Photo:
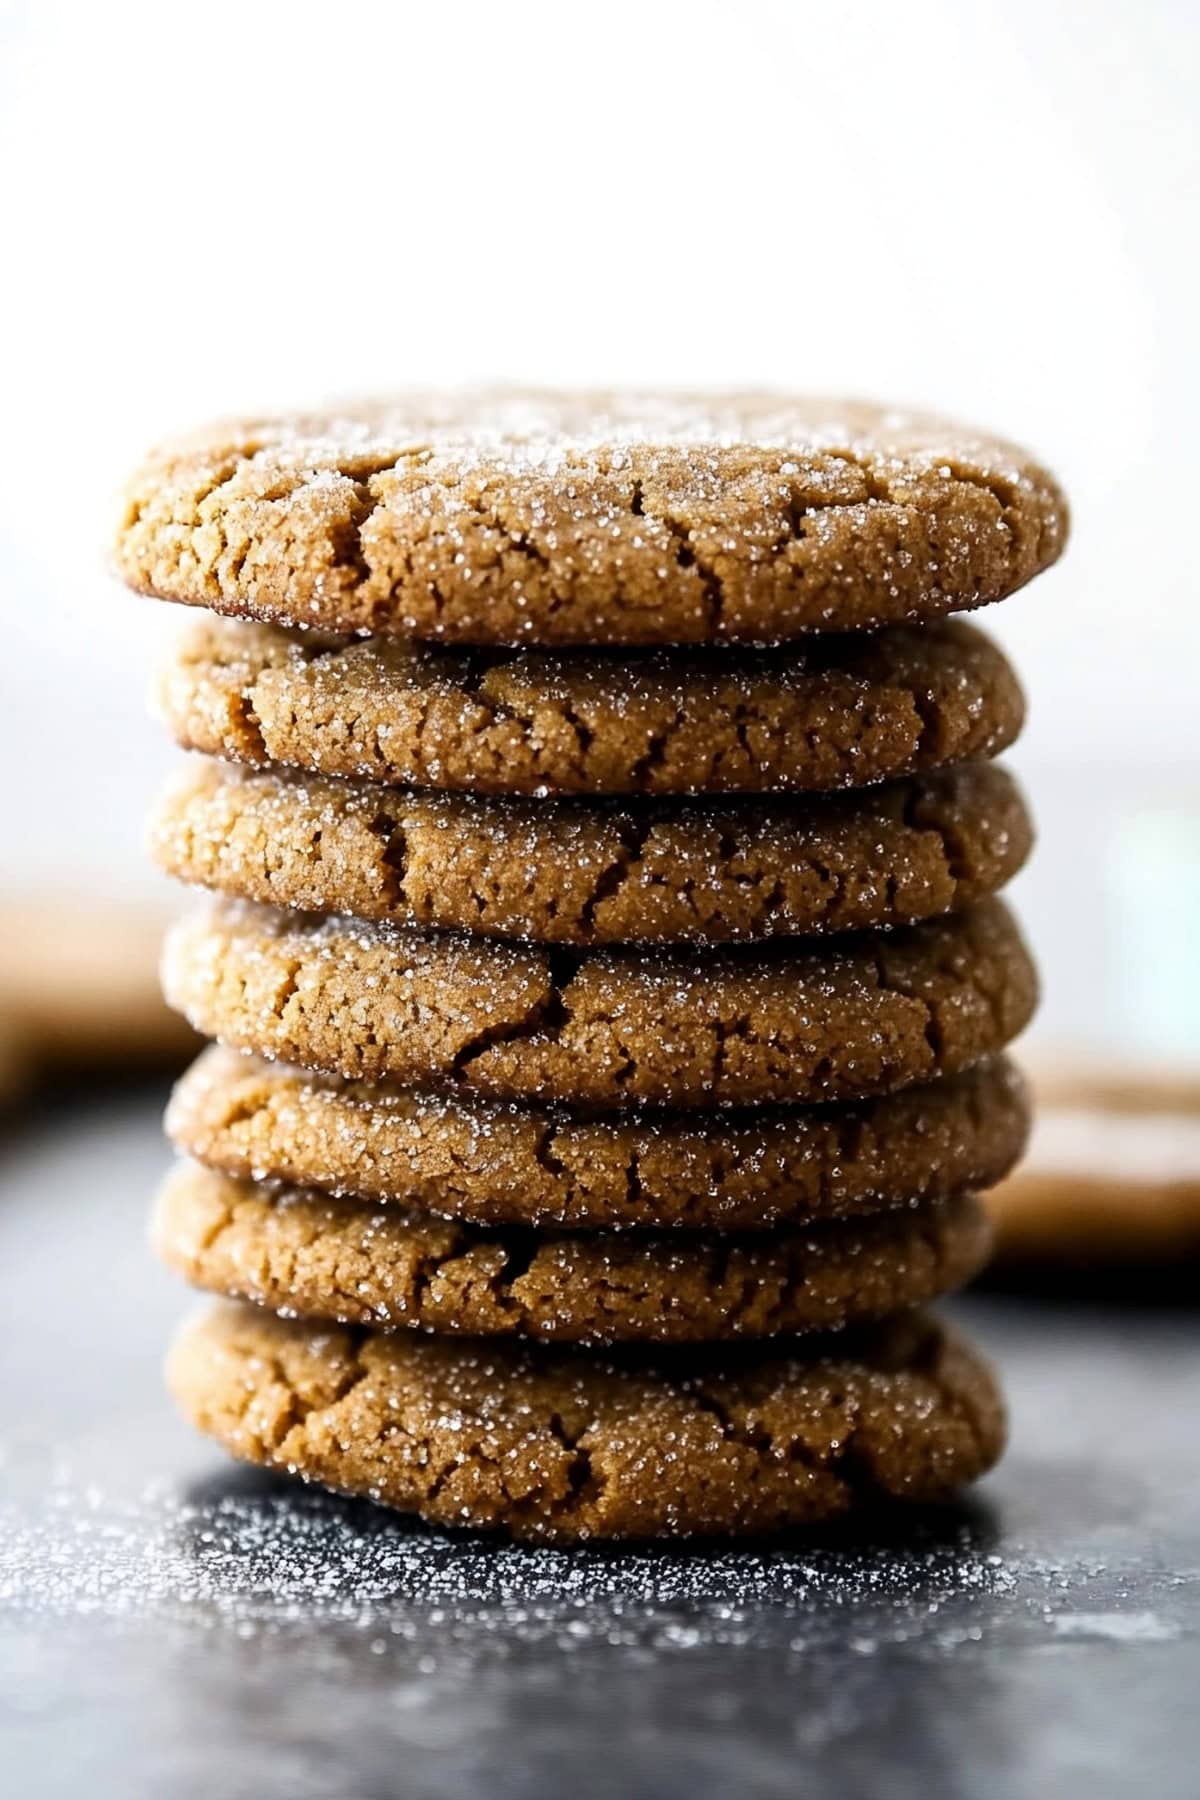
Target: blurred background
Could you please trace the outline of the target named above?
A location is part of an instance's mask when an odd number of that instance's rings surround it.
[[[220,413],[292,405],[355,391],[482,378],[658,384],[761,384],[876,396],[943,409],[1025,441],[1060,472],[1074,503],[1075,537],[1064,565],[982,620],[1015,656],[1031,694],[1031,726],[1012,759],[1036,802],[1042,847],[1016,893],[1047,976],[1040,1038],[1124,1056],[1200,1061],[1200,742],[1195,694],[1200,645],[1194,546],[1197,394],[1196,129],[1200,9],[1186,0],[1007,0],[1004,6],[929,0],[833,7],[797,3],[544,5],[234,4],[39,3],[0,6],[0,105],[4,432],[0,433],[0,565],[6,633],[0,730],[4,897],[29,902],[163,899],[141,849],[142,815],[172,752],[145,713],[148,671],[179,623],[169,608],[123,595],[104,567],[115,488],[152,441]]]

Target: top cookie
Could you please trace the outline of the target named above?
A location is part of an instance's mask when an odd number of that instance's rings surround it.
[[[155,453],[132,481],[116,547],[119,572],[137,590],[235,615],[321,629],[480,644],[613,645],[779,642],[812,631],[850,630],[936,617],[1003,598],[1057,559],[1066,538],[1067,508],[1054,478],[1016,447],[935,418],[855,403],[761,393],[700,395],[497,393],[411,396],[323,413],[223,426]]]

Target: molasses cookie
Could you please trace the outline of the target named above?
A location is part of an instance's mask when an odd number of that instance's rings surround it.
[[[63,900],[49,893],[0,902],[0,1043],[10,1064],[12,1091],[17,1094],[34,1085],[43,1074],[180,1069],[198,1049],[196,1037],[163,1001],[158,980],[158,942],[169,915],[152,906],[99,899]]]
[[[859,403],[766,393],[691,395],[486,392],[462,395],[416,395],[325,412],[222,426],[154,455],[132,480],[117,543],[118,569],[133,588],[216,611],[322,630],[481,644],[620,645],[782,641],[803,634],[927,620],[1004,597],[1057,559],[1066,537],[1066,503],[1054,479],[1021,449],[944,420]]]
[[[180,1150],[233,1177],[271,1178],[485,1225],[567,1226],[576,1229],[647,1227],[757,1230],[937,1201],[1000,1181],[1020,1155],[1029,1129],[1026,1087],[1012,1064],[1000,1058],[950,1078],[865,1101],[832,1106],[675,1114],[655,1112],[586,1119],[555,1110],[428,1095],[312,1074],[212,1045],[177,1084],[168,1112],[167,1131]]]
[[[545,950],[350,921],[292,915],[241,902],[224,902],[172,929],[163,955],[166,996],[201,1031],[235,1047],[357,1079],[450,1087],[467,1096],[610,1107],[640,1103],[697,1106],[853,1099],[958,1072],[1001,1050],[1028,1020],[1036,998],[1036,976],[1015,925],[1002,903],[991,899],[963,914],[890,933],[865,933],[812,948],[789,943],[707,953]]]
[[[941,1205],[752,1235],[532,1232],[524,1228],[490,1230],[275,1184],[239,1181],[193,1164],[184,1164],[166,1181],[156,1209],[152,1236],[160,1256],[193,1284],[294,1316],[475,1336],[521,1336],[581,1344],[629,1341],[696,1342],[829,1330],[919,1304],[961,1285],[980,1270],[990,1247],[990,1231],[980,1201],[964,1196]]]
[[[855,794],[733,803],[500,800],[458,795],[411,794],[372,785],[237,769],[206,759],[181,770],[161,797],[151,828],[151,851],[168,874],[233,896],[299,910],[580,946],[620,943],[710,943],[834,932],[912,922],[968,906],[1002,887],[1020,868],[1033,841],[1030,821],[1015,785],[999,766],[969,765]]]
[[[1200,1256],[1200,1080],[1170,1071],[1080,1069],[1074,1076],[1060,1067],[1039,1082],[1036,1119],[1027,1161],[988,1197],[1003,1260],[1096,1268],[1185,1261]]]
[[[911,1314],[794,1351],[777,1345],[591,1354],[527,1346],[283,1321],[255,1307],[223,1303],[185,1328],[169,1354],[168,1382],[185,1416],[236,1456],[449,1525],[498,1529],[520,1539],[564,1542],[767,1532],[824,1521],[889,1500],[939,1502],[986,1471],[1004,1448],[1005,1410],[990,1368],[969,1343],[935,1320]]]
[[[993,756],[1014,742],[1024,721],[1024,700],[1015,674],[996,644],[962,620],[851,637],[822,637],[770,651],[703,650],[576,654],[458,650],[378,638],[351,641],[202,616],[191,625],[156,687],[157,708],[180,744],[257,767],[268,763],[381,783],[496,794],[712,794],[832,790]]]

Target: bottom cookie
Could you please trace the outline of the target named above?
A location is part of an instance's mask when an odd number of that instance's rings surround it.
[[[937,1502],[984,1472],[999,1457],[1005,1437],[1004,1404],[986,1361],[953,1331],[925,1315],[900,1315],[871,1330],[824,1339],[801,1354],[774,1349],[590,1356],[472,1341],[412,1337],[282,1320],[248,1305],[223,1303],[184,1328],[168,1358],[168,1382],[185,1415],[237,1456],[449,1525],[505,1530],[516,1538],[550,1541],[762,1533],[829,1520],[886,1500]]]

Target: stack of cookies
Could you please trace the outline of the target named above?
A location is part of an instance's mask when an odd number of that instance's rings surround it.
[[[238,1455],[446,1522],[553,1540],[758,1531],[828,1518],[885,1498],[938,1499],[991,1464],[1003,1442],[1003,1402],[972,1346],[918,1309],[976,1272],[989,1246],[980,1192],[1010,1169],[1027,1133],[1026,1098],[1002,1051],[1031,1015],[1036,977],[999,891],[1024,861],[1031,829],[1019,792],[992,759],[1020,730],[1021,690],[998,648],[951,613],[1003,597],[1055,560],[1065,537],[1065,504],[1051,477],[1016,449],[928,418],[770,396],[503,395],[412,400],[224,429],[157,455],[133,482],[118,551],[135,588],[210,611],[164,674],[161,711],[194,758],[159,804],[152,842],[169,872],[220,897],[174,931],[164,958],[167,998],[214,1042],[176,1090],[168,1130],[185,1156],[157,1205],[155,1241],[166,1260],[223,1301],[176,1343],[169,1378],[184,1411]]]

